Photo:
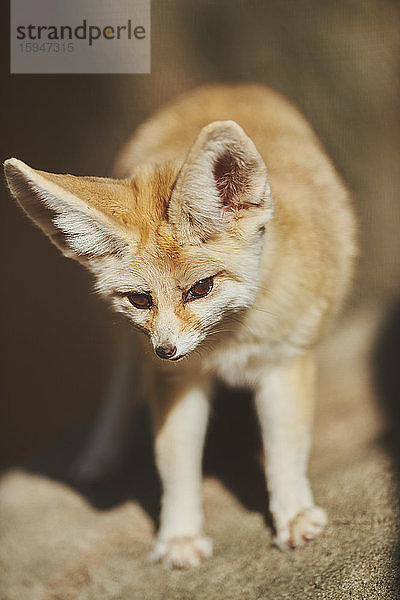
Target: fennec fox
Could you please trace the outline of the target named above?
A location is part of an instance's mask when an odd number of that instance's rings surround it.
[[[13,196],[65,255],[76,259],[94,273],[97,291],[132,323],[132,337],[122,345],[119,371],[102,420],[81,469],[90,475],[104,470],[117,454],[133,395],[146,391],[152,411],[156,460],[163,488],[160,528],[152,557],[171,567],[188,567],[211,555],[211,541],[204,536],[201,493],[202,448],[207,425],[210,384],[215,377],[233,386],[247,386],[253,390],[265,449],[265,471],[277,546],[284,549],[302,546],[320,533],[327,521],[324,510],[315,505],[306,474],[314,396],[315,368],[313,350],[337,311],[348,287],[355,252],[354,223],[347,192],[307,122],[290,103],[269,88],[255,85],[208,86],[186,94],[160,110],[136,131],[118,159],[116,173],[121,179],[52,174],[34,169],[14,158],[5,162],[6,177]],[[127,370],[135,368],[137,382],[129,395],[123,387]]]

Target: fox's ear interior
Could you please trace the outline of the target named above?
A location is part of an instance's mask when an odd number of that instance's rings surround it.
[[[203,128],[191,149],[180,172],[171,197],[169,208],[169,219],[179,230],[180,234],[188,238],[206,239],[222,229],[227,219],[233,215],[237,218],[248,213],[249,209],[259,209],[264,211],[267,218],[272,214],[272,203],[265,165],[253,142],[235,121],[216,121]]]
[[[90,204],[90,198],[98,196],[102,188],[107,196],[112,192],[106,188],[112,185],[112,181],[94,177],[77,177],[70,175],[58,175],[35,170],[19,160],[12,158],[4,162],[5,173],[8,185],[12,194],[27,214],[44,232],[65,256],[84,262],[88,258],[123,253],[128,245],[117,232],[109,218],[102,212]]]

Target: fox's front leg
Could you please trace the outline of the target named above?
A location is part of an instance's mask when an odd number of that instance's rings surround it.
[[[211,555],[212,551],[211,541],[203,535],[202,488],[202,453],[209,411],[208,386],[204,381],[177,380],[181,379],[179,375],[172,381],[159,380],[152,402],[154,429],[155,457],[162,484],[162,499],[159,531],[152,558],[161,561],[167,568],[180,568],[198,565],[202,559]]]
[[[326,515],[322,508],[315,506],[307,475],[307,467],[311,438],[315,377],[315,366],[311,354],[293,359],[289,362],[269,367],[260,377],[255,399],[261,425],[265,454],[265,469],[270,501],[270,509],[274,522],[276,533],[275,542],[282,550],[302,546],[319,534],[326,523]]]

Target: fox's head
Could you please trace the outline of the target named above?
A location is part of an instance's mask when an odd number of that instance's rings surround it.
[[[127,316],[130,321],[148,335],[158,356],[165,359],[178,360],[192,351],[233,312],[248,308],[254,302],[259,280],[259,264],[264,242],[265,228],[272,215],[272,202],[264,163],[253,143],[234,121],[213,122],[202,129],[183,164],[139,166],[131,179],[124,180],[52,174],[33,169],[16,159],[6,160],[5,167],[7,182],[12,193],[26,212],[66,256],[74,258],[89,268],[94,275],[98,292],[110,300],[114,308]]]

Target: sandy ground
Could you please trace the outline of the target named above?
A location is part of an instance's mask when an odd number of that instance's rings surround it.
[[[62,477],[86,435],[84,431],[72,432],[24,469],[14,469],[4,474],[0,483],[1,531],[1,579],[0,596],[2,600],[99,599],[143,600],[261,599],[394,599],[400,597],[397,586],[400,573],[397,561],[399,531],[398,518],[398,489],[395,462],[387,448],[381,412],[377,405],[369,364],[377,326],[376,309],[359,312],[341,326],[321,348],[321,378],[314,447],[310,472],[317,501],[329,510],[329,526],[321,538],[299,551],[283,553],[271,546],[271,529],[266,508],[267,502],[261,470],[258,433],[250,399],[241,394],[218,389],[207,445],[204,483],[206,531],[214,540],[215,556],[199,567],[183,572],[169,572],[148,560],[157,518],[159,489],[151,452],[151,442],[145,409],[137,414],[132,443],[124,468],[111,482],[87,493],[70,486]]]

